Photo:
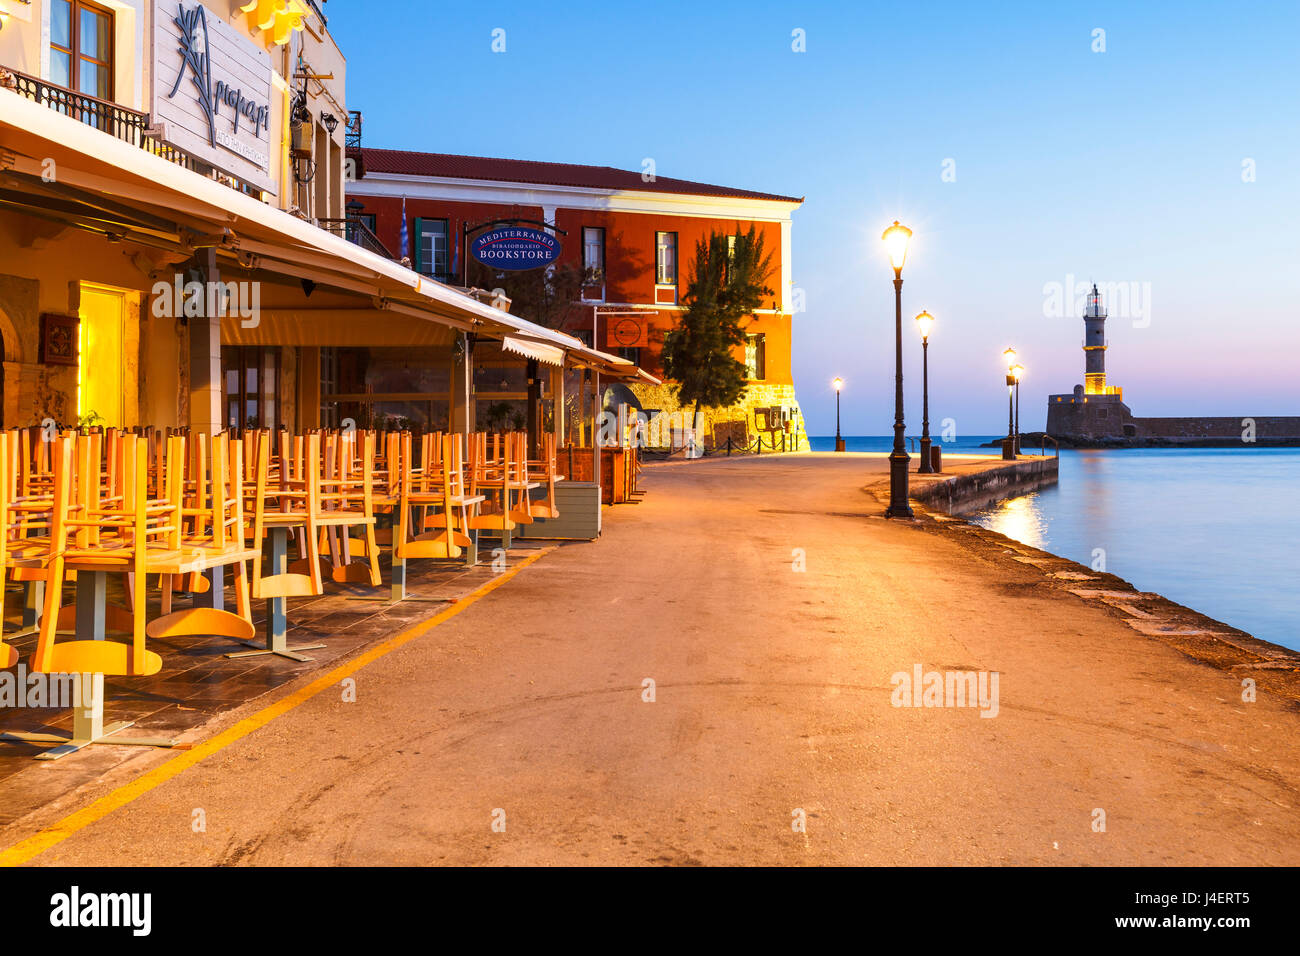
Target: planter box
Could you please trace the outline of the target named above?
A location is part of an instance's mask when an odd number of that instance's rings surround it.
[[[540,539],[594,540],[599,537],[601,530],[601,491],[593,482],[563,481],[555,486],[556,505],[560,517],[549,519],[536,518],[532,524],[519,526],[513,534],[518,538]]]

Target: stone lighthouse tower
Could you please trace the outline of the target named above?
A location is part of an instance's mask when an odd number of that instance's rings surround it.
[[[1101,302],[1101,297],[1095,282],[1091,292],[1087,297],[1084,316],[1085,326],[1085,339],[1083,347],[1085,352],[1085,393],[1091,395],[1107,394],[1105,364],[1105,355],[1107,348],[1104,328],[1107,314]]]

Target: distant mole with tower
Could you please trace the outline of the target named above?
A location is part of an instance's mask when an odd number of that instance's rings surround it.
[[[1107,385],[1105,321],[1108,317],[1095,283],[1086,301],[1084,315],[1085,335],[1083,347],[1085,355],[1084,384],[1074,386],[1073,393],[1049,395],[1046,433],[1065,445],[1078,447],[1207,446],[1227,447],[1253,444],[1280,446],[1300,446],[1300,417],[1256,416],[1166,418],[1135,418],[1124,401],[1122,387]]]

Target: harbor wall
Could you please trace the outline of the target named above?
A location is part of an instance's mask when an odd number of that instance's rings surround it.
[[[1059,477],[1059,458],[1055,457],[1036,458],[1004,463],[974,471],[960,473],[921,483],[913,475],[909,496],[929,509],[953,515],[971,513],[1005,499],[1019,496],[1056,483]]]

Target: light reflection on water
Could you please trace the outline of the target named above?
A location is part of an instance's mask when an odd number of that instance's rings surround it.
[[[994,506],[969,517],[972,521],[1027,544],[1091,566],[1104,552],[1105,568],[1144,590],[1153,591],[1264,639],[1300,650],[1300,633],[1293,618],[1300,571],[1300,520],[1293,502],[1300,471],[1300,449],[1133,449],[1061,452],[1060,484]]]
[[[980,514],[979,524],[1013,539],[1036,548],[1047,550],[1046,537],[1046,522],[1037,501],[1038,493],[1032,493],[1021,497],[1008,500]]]

